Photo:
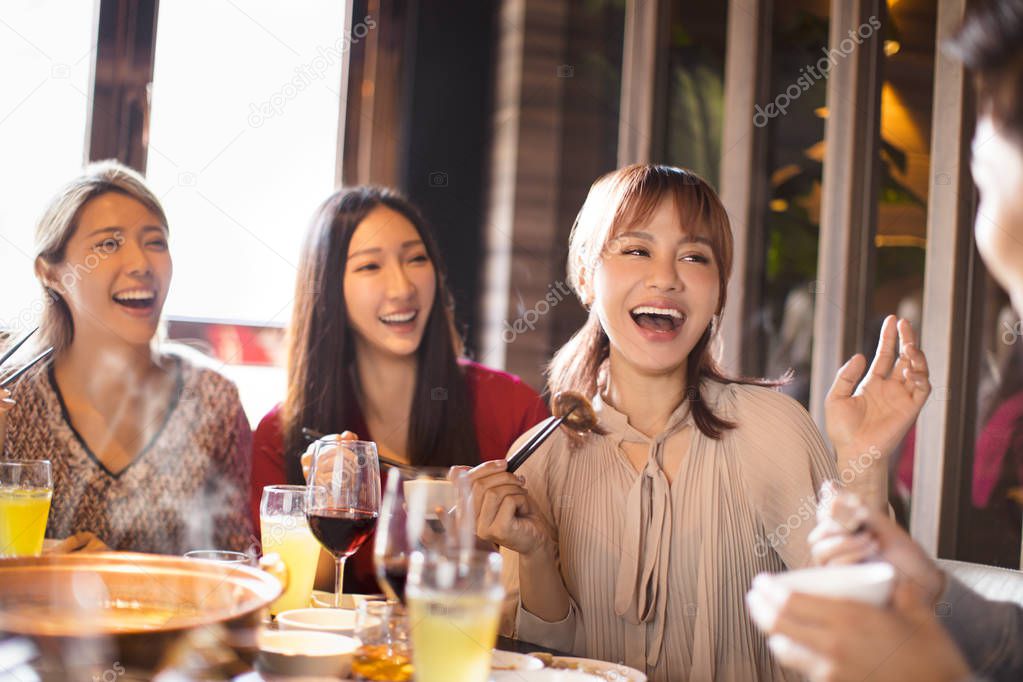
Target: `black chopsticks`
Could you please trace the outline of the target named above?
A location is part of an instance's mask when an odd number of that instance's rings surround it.
[[[47,358],[53,353],[54,349],[50,347],[37,355],[31,360],[12,374],[0,382],[0,388],[5,388],[12,384],[34,366]],[[34,327],[8,349],[0,358],[0,368],[38,329],[38,327]]]
[[[548,425],[542,428],[524,445],[521,448],[508,458],[506,471],[512,473],[522,466],[525,462],[539,447],[575,410],[578,405],[573,405],[560,417],[552,420]]]
[[[386,466],[408,472],[415,472],[415,467],[389,458],[378,453],[378,462]],[[304,437],[309,441],[315,441],[322,438],[326,435],[304,426],[301,430]]]

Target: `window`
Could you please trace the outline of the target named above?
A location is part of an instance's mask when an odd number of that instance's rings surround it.
[[[283,324],[289,318],[300,239],[315,208],[335,187],[342,56],[348,45],[343,28],[343,3],[228,2],[162,2],[158,22],[147,175],[167,210],[177,273],[165,309],[166,316]]]
[[[90,72],[94,54],[95,3],[67,3],[53,0],[7,5],[0,21],[0,64],[18,66],[0,69],[0,147],[3,151],[3,163],[0,167],[0,183],[5,189],[0,207],[0,268],[4,281],[0,304],[0,327],[19,333],[35,325],[42,308],[42,292],[33,273],[34,228],[48,199],[64,184],[79,172],[83,161],[89,100]]]

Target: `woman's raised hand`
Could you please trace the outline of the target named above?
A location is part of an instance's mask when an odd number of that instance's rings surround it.
[[[883,323],[877,352],[864,379],[863,374],[866,364],[865,356],[857,354],[841,367],[825,400],[825,417],[827,433],[838,454],[838,468],[844,483],[860,482],[866,456],[872,457],[872,467],[879,475],[887,470],[886,458],[892,454],[915,421],[931,391],[926,357],[917,345],[914,331],[908,321],[889,315]]]
[[[474,510],[476,515],[476,536],[486,542],[496,543],[521,554],[527,555],[541,548],[550,541],[551,535],[539,515],[531,508],[526,491],[524,478],[506,471],[508,462],[504,459],[485,462],[466,473],[471,484]]]
[[[312,462],[314,443],[310,443],[306,450],[301,457],[301,464],[303,473],[303,477],[307,483]],[[349,440],[354,441],[359,439],[358,435],[350,431],[345,431],[340,434],[340,440]]]

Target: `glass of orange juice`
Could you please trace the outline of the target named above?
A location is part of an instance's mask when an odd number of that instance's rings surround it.
[[[53,490],[50,462],[45,459],[17,462],[0,462],[0,558],[34,556],[41,554]]]
[[[273,552],[279,555],[288,569],[288,582],[286,590],[270,607],[272,616],[284,611],[308,607],[315,580],[316,570],[321,551],[319,542],[310,530],[305,516],[306,486],[290,485],[264,486],[260,508],[261,543],[264,555]]]

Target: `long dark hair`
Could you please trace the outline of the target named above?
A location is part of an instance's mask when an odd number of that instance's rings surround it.
[[[404,216],[418,231],[436,271],[436,294],[416,356],[416,380],[410,415],[407,451],[412,464],[444,466],[479,463],[479,451],[464,374],[457,361],[462,351],[461,340],[455,330],[452,299],[445,283],[445,270],[438,248],[424,218],[412,203],[395,191],[379,187],[359,186],[338,190],[320,206],[308,230],[299,263],[293,311],[288,340],[287,393],[281,410],[286,473],[290,483],[303,483],[300,456],[306,445],[301,429],[305,427],[329,434],[349,428],[359,413],[354,341],[343,293],[343,281],[350,241],[359,224],[377,207],[384,206]]]
[[[582,280],[591,276],[597,263],[623,228],[646,221],[665,198],[672,197],[679,215],[680,224],[708,242],[718,267],[719,295],[715,321],[724,308],[728,281],[732,269],[733,238],[726,210],[709,184],[695,173],[676,167],[648,164],[634,164],[609,173],[594,181],[570,235],[568,271],[569,282],[587,308],[593,303],[583,297]],[[601,389],[601,369],[609,356],[610,342],[595,312],[591,311],[585,324],[555,355],[548,368],[548,390],[552,396],[560,391],[571,390],[591,396]],[[787,377],[780,380],[728,376],[717,363],[713,350],[718,325],[712,321],[689,354],[686,365],[686,399],[690,404],[695,425],[706,436],[716,439],[737,425],[715,414],[701,394],[701,382],[705,380],[775,387],[787,382]]]

